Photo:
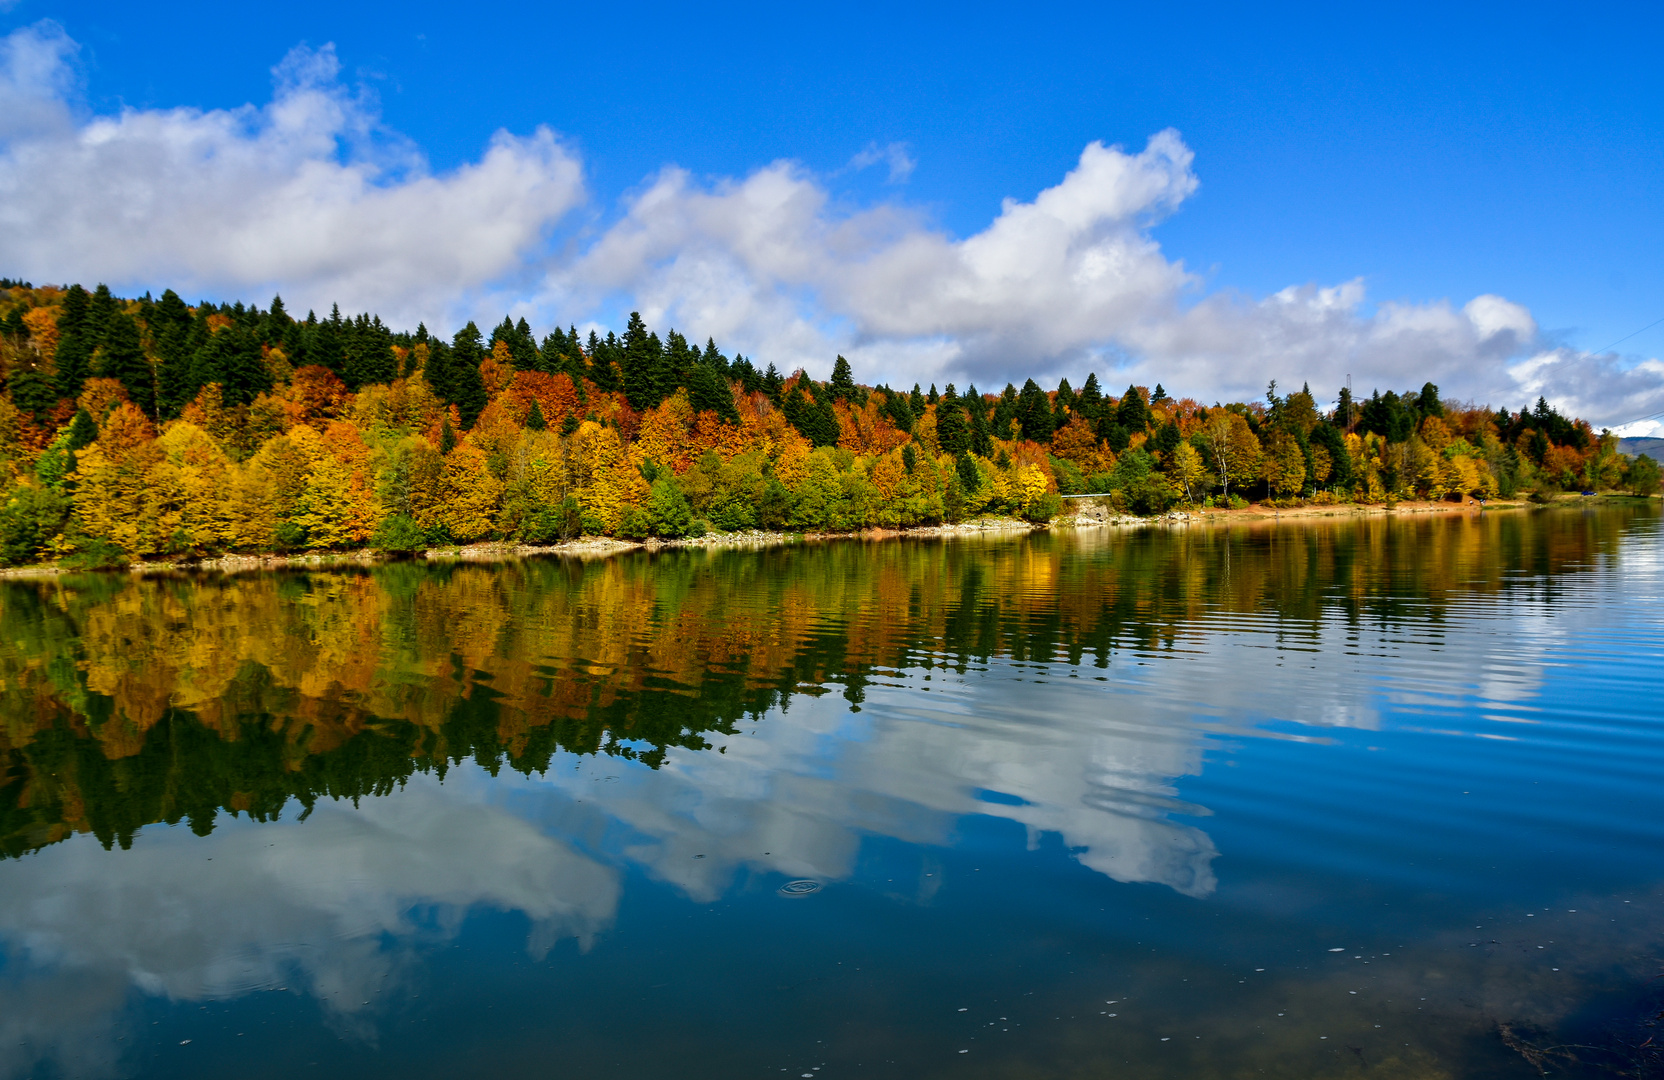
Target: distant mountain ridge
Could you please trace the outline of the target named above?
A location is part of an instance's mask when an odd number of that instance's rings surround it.
[[[1618,449],[1620,453],[1633,457],[1644,455],[1650,456],[1655,460],[1664,460],[1664,438],[1658,437],[1632,437],[1620,439],[1618,445]]]

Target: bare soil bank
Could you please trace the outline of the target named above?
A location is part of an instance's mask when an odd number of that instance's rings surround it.
[[[1525,509],[1532,505],[1522,501],[1458,502],[1403,501],[1392,505],[1366,504],[1312,505],[1282,509],[1253,504],[1241,509],[1216,508],[1181,510],[1147,518],[1118,512],[1100,500],[1072,500],[1071,513],[1045,525],[1009,518],[987,517],[961,523],[893,529],[875,528],[849,533],[789,533],[757,530],[667,541],[633,541],[591,536],[551,545],[492,542],[434,548],[415,557],[432,561],[492,562],[541,555],[603,559],[626,551],[683,548],[757,548],[834,540],[884,540],[905,537],[943,537],[1025,532],[1040,529],[1172,526],[1256,525],[1286,521],[1417,514],[1468,514]],[[365,565],[388,561],[390,557],[374,550],[346,552],[235,554],[197,560],[134,562],[124,569],[132,573],[196,570],[227,572]],[[0,569],[0,577],[49,576],[73,571],[55,564]],[[1586,501],[1587,497],[1565,495],[1555,505]]]

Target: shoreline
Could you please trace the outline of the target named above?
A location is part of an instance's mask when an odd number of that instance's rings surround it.
[[[988,517],[955,524],[890,528],[878,527],[848,532],[796,533],[756,530],[668,540],[648,539],[641,542],[594,535],[549,545],[494,541],[434,548],[408,556],[409,561],[444,562],[504,562],[520,558],[553,555],[581,558],[607,558],[627,552],[693,548],[762,548],[838,540],[880,541],[898,539],[979,536],[994,533],[1023,533],[1053,529],[1133,528],[1180,525],[1264,525],[1292,521],[1427,514],[1447,515],[1551,508],[1584,501],[1582,496],[1567,496],[1544,505],[1518,500],[1497,503],[1402,501],[1392,505],[1351,503],[1278,508],[1252,504],[1246,507],[1179,510],[1144,517],[1115,511],[1100,503],[1080,501],[1074,514],[1061,515],[1048,523],[1034,523],[1014,518]],[[120,573],[139,574],[203,571],[234,573],[300,568],[328,568],[405,561],[375,549],[340,552],[229,554],[210,558],[130,563],[125,566],[85,570],[50,564],[0,569],[0,578],[50,577],[79,573]],[[1604,494],[1593,498],[1630,500],[1630,495]]]

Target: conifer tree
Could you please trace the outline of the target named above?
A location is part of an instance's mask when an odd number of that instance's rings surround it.
[[[851,364],[841,355],[837,355],[829,385],[833,399],[854,402],[857,394],[857,388],[853,378]]]
[[[713,411],[722,420],[737,424],[740,420],[729,383],[711,364],[702,362],[694,366],[688,389],[691,405],[697,411]]]
[[[1136,386],[1129,386],[1117,408],[1116,420],[1130,435],[1145,431],[1149,421],[1149,411],[1143,395]]]
[[[1016,409],[1016,420],[1021,429],[1022,438],[1037,442],[1047,442],[1051,437],[1054,427],[1051,405],[1046,395],[1032,379],[1028,379],[1017,398]]]
[[[74,284],[66,291],[57,320],[59,338],[55,353],[57,389],[60,396],[73,399],[79,395],[83,384],[89,373],[90,360],[95,344],[90,335],[88,324],[89,295],[80,284]]]
[[[632,408],[642,412],[653,407],[662,399],[659,395],[659,369],[663,360],[663,349],[655,334],[649,334],[639,312],[632,312],[622,342],[623,391]]]
[[[149,362],[144,354],[138,326],[131,316],[118,312],[110,317],[106,325],[100,364],[102,376],[117,379],[126,390],[131,401],[152,419],[156,416],[156,394],[155,379]]]
[[[1096,423],[1102,403],[1102,394],[1095,373],[1090,373],[1076,399],[1076,411],[1089,422]]]
[[[950,383],[937,401],[936,422],[938,444],[942,453],[962,457],[970,448],[970,432],[963,405],[957,394],[954,386]]]

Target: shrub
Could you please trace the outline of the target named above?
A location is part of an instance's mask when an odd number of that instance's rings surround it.
[[[383,518],[371,539],[371,547],[390,554],[407,555],[426,549],[426,536],[412,517],[405,514],[394,514]]]

